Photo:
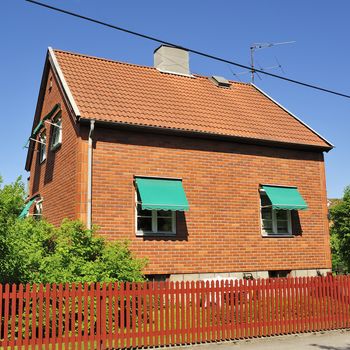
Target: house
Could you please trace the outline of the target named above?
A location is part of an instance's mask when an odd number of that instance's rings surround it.
[[[101,234],[111,240],[128,239],[134,254],[150,259],[145,273],[155,279],[182,280],[212,278],[217,275],[224,277],[310,276],[329,271],[331,267],[324,160],[323,153],[333,149],[328,141],[254,85],[230,81],[218,76],[206,77],[190,73],[188,52],[178,48],[162,46],[154,51],[154,67],[146,67],[58,50],[48,49],[27,155],[26,170],[30,172],[28,203],[22,215],[43,216],[57,226],[63,218],[80,219],[89,227],[97,225]]]

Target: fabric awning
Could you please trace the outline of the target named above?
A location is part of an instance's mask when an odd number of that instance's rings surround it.
[[[305,201],[301,195],[296,187],[287,187],[277,186],[263,185],[262,188],[264,189],[272,204],[272,209],[296,210],[306,210],[308,207]]]
[[[27,216],[30,209],[30,208],[34,202],[36,200],[37,196],[33,198],[28,201],[21,212],[19,216],[19,218],[25,218]]]
[[[183,211],[189,210],[189,206],[181,180],[174,179],[145,178],[141,177],[136,177],[135,180],[140,196],[142,209],[147,210],[160,210]]]

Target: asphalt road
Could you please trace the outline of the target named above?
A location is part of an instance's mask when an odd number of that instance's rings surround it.
[[[350,330],[339,330],[335,331],[332,331],[316,333],[311,333],[295,335],[282,336],[256,339],[216,343],[211,343],[187,346],[176,347],[176,349],[193,350],[272,350],[350,350]]]

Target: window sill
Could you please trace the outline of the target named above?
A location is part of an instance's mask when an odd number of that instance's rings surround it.
[[[46,162],[46,158],[42,160],[39,160],[39,164],[41,165],[45,163]]]
[[[175,237],[176,235],[176,233],[158,232],[136,232],[136,236],[139,237]]]
[[[60,143],[58,143],[54,145],[51,146],[51,150],[52,152],[56,151],[61,147],[62,143],[61,141]]]
[[[261,237],[264,238],[293,238],[296,237],[292,234],[273,234],[265,235],[267,234],[262,234]]]

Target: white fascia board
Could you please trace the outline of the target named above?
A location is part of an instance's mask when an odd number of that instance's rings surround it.
[[[55,55],[54,51],[50,46],[48,49],[50,62],[58,77],[61,83],[65,93],[71,106],[76,117],[79,118],[80,116],[80,112],[68,85],[66,81],[57,59]]]
[[[254,84],[252,82],[251,85],[269,99],[273,102],[290,115],[297,120],[315,134],[319,137],[324,141],[329,144],[332,148],[336,147],[324,137],[317,132],[311,127],[291,112],[290,111],[275,100],[265,92]]]

